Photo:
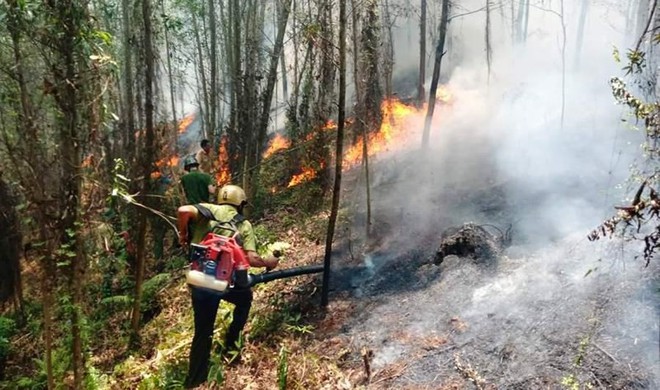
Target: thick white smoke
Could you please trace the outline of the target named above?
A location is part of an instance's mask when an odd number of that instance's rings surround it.
[[[641,247],[639,243],[587,242],[586,234],[614,211],[612,205],[624,202],[631,190],[626,183],[629,165],[641,156],[642,134],[626,128],[627,110],[614,104],[608,80],[623,73],[611,54],[615,45],[624,50],[628,1],[590,2],[581,51],[576,52],[580,2],[565,2],[564,17],[566,40],[562,67],[563,33],[559,2],[532,2],[526,43],[511,45],[509,3],[504,1],[504,19],[497,9],[493,15],[493,59],[489,74],[485,56],[483,11],[450,22],[451,40],[443,65],[442,78],[453,94],[452,104],[437,109],[429,153],[424,160],[416,148],[411,152],[374,159],[374,220],[393,225],[391,241],[412,246],[439,245],[441,230],[467,222],[513,225],[513,245],[506,251],[494,273],[487,273],[470,263],[454,260],[442,265],[437,279],[422,290],[392,295],[353,330],[365,338],[365,344],[376,347],[376,365],[381,368],[420,351],[417,345],[394,335],[408,335],[419,342],[433,334],[450,337],[452,349],[477,364],[495,384],[513,388],[514,380],[545,376],[555,381],[566,376],[583,340],[589,344],[587,368],[646,378],[625,386],[651,388],[660,381],[660,354],[656,265],[646,269],[635,257]],[[417,53],[410,44],[395,47],[398,72],[414,72]],[[439,383],[426,374],[432,362],[422,359],[410,367],[407,375],[424,383]],[[396,42],[416,42],[415,23],[401,21]],[[597,384],[607,374],[594,371],[595,381],[577,368],[580,383]],[[462,2],[454,15],[483,7],[483,2]],[[409,129],[421,142],[421,127]],[[466,330],[456,331],[456,322],[465,322]],[[625,368],[628,363],[636,365],[637,371]],[[442,364],[435,362],[435,369],[442,373]],[[562,361],[560,369],[547,366]],[[422,248],[426,254],[437,248]]]

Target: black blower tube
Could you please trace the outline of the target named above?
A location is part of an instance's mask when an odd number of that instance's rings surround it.
[[[269,282],[274,280],[308,274],[319,273],[324,271],[324,264],[317,264],[315,265],[310,265],[297,267],[271,272],[266,272],[258,274],[249,274],[248,279],[249,286],[253,286],[257,284]]]

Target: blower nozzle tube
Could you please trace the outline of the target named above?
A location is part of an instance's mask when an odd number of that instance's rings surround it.
[[[314,265],[310,265],[297,267],[271,272],[267,272],[259,274],[249,274],[248,280],[249,286],[253,286],[257,284],[264,283],[274,280],[308,274],[319,273],[324,271],[324,264],[316,264]]]

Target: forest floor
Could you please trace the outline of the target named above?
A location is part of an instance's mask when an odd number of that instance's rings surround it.
[[[547,241],[533,239],[517,226],[520,209],[527,204],[533,209],[543,203],[538,194],[509,195],[505,183],[459,183],[436,192],[428,208],[414,212],[395,207],[381,198],[372,209],[374,217],[370,240],[359,239],[365,215],[356,213],[341,218],[333,249],[333,265],[330,280],[330,304],[324,309],[320,308],[321,276],[306,276],[272,282],[257,288],[252,320],[247,328],[247,342],[240,365],[224,365],[222,384],[210,384],[205,388],[240,389],[351,389],[356,388],[379,389],[655,389],[660,385],[658,325],[658,265],[642,268],[625,249],[612,243],[588,243],[585,232],[547,232]],[[444,231],[473,221],[497,235],[512,227],[512,241],[488,263],[475,256],[447,256],[441,264],[434,263]],[[326,213],[322,213],[280,233],[280,239],[291,244],[281,268],[323,262]],[[376,181],[374,193],[393,193],[392,187],[416,188],[405,172]],[[188,300],[185,287],[181,286],[172,299],[182,308]],[[275,215],[261,222],[276,231],[281,216]],[[360,188],[359,178],[347,176],[346,189]],[[346,190],[345,204],[362,201],[354,194]],[[287,210],[290,219],[297,211]],[[539,231],[553,229],[544,225]]]
[[[641,267],[623,247],[612,242],[589,243],[584,231],[554,231],[546,221],[525,225],[531,219],[519,214],[538,211],[545,199],[537,193],[510,193],[512,183],[468,181],[461,177],[443,177],[443,186],[423,195],[422,183],[434,182],[431,170],[414,175],[406,171],[374,175],[370,239],[364,239],[366,211],[360,176],[346,175],[340,216],[334,242],[328,307],[321,308],[321,274],[278,280],[255,287],[255,296],[241,361],[234,365],[214,355],[211,365],[212,380],[201,389],[655,389],[660,386],[658,264]],[[91,343],[91,361],[108,389],[145,389],[180,388],[192,333],[192,310],[182,268],[157,293],[158,309],[143,328],[141,349],[132,352],[119,337],[128,319],[128,311],[111,318]],[[327,211],[310,216],[294,208],[283,208],[257,222],[289,246],[279,268],[323,263]],[[511,227],[512,241],[488,263],[474,255],[448,255],[438,265],[437,254],[445,231],[472,222],[497,236]],[[216,340],[220,340],[229,320],[231,305],[223,305],[218,315]],[[26,351],[35,350],[32,341],[23,338],[13,345]],[[415,170],[414,161],[408,160],[403,165]],[[544,232],[545,240],[533,238]]]

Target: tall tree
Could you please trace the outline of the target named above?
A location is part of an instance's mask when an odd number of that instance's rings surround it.
[[[584,33],[586,21],[589,2],[588,0],[582,0],[581,3],[579,20],[578,21],[578,29],[576,37],[576,44],[574,60],[574,67],[577,68],[579,67],[584,37]]]
[[[173,28],[174,26],[172,19],[166,12],[165,4],[164,0],[160,1],[163,23],[163,28],[165,43],[165,50],[167,70],[169,88],[172,120],[172,134],[170,136],[173,140],[174,151],[176,152],[177,146],[176,138],[178,131],[177,127],[178,125],[176,110],[175,85],[172,63],[172,57],[174,54],[171,46],[171,42],[169,30]]]
[[[133,35],[130,12],[132,8],[131,4],[131,0],[122,0],[122,26],[123,40],[122,44],[123,48],[123,67],[122,72],[123,78],[124,94],[122,114],[124,126],[123,138],[129,161],[132,161],[135,154],[135,141],[134,92],[133,67],[133,52],[135,49],[134,35]]]
[[[210,96],[209,101],[210,107],[208,107],[210,124],[209,122],[210,131],[208,135],[214,136],[217,131],[218,117],[217,119],[218,109],[218,72],[217,67],[218,63],[217,52],[217,29],[215,4],[216,0],[208,0],[209,16],[210,49]]]
[[[420,21],[420,42],[419,67],[418,90],[418,97],[417,95],[418,106],[421,106],[425,101],[425,90],[424,83],[425,85],[426,56],[426,28],[427,0],[421,0]]]
[[[450,0],[443,0],[441,20],[438,28],[439,30],[439,37],[436,46],[434,67],[432,76],[432,80],[429,94],[429,98],[422,139],[422,150],[426,150],[428,148],[430,133],[430,129],[435,107],[436,95],[439,80],[442,58],[445,54],[444,50],[445,40],[447,33],[447,29],[449,18],[450,4]]]
[[[278,6],[280,18],[277,25],[277,34],[270,58],[270,62],[267,75],[267,83],[262,95],[262,110],[259,123],[257,142],[257,153],[255,153],[255,161],[253,161],[253,166],[257,166],[260,162],[262,149],[265,145],[272,102],[273,95],[277,78],[277,71],[278,61],[281,57],[284,44],[284,38],[291,8],[291,4],[292,0],[284,0],[281,6]]]
[[[490,80],[491,72],[492,55],[491,38],[491,13],[490,0],[486,0],[486,4],[485,8],[486,12],[485,35],[486,58],[487,70],[487,77],[488,81]]]
[[[328,303],[332,246],[334,235],[335,226],[338,214],[341,185],[343,158],[343,147],[344,133],[345,111],[346,79],[346,2],[340,0],[339,9],[339,78],[338,113],[335,159],[335,174],[331,212],[328,224],[325,247],[322,300],[321,303],[323,307],[327,307]]]
[[[154,115],[154,99],[153,95],[155,74],[155,55],[153,49],[151,0],[142,0],[142,9],[144,36],[145,84],[145,96],[144,105],[146,132],[142,157],[142,195],[148,195],[151,190],[150,178],[153,168],[155,150]],[[141,314],[141,310],[145,264],[147,217],[146,212],[140,211],[136,244],[137,251],[135,273],[135,293],[131,318],[131,326],[133,343],[137,343],[139,339],[139,329]],[[150,197],[144,196],[145,204],[151,204]]]

